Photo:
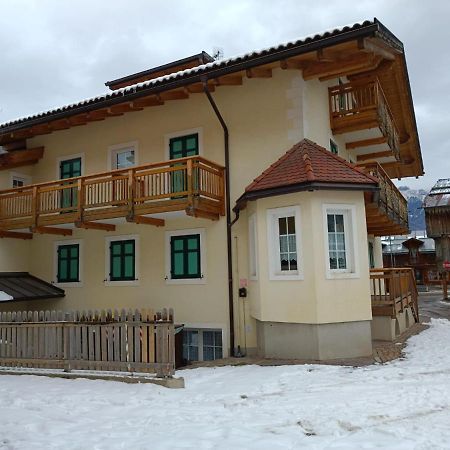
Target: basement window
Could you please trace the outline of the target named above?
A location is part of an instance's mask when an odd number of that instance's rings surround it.
[[[212,329],[185,329],[183,332],[183,358],[187,361],[209,361],[219,359],[223,357],[223,349],[222,330]]]

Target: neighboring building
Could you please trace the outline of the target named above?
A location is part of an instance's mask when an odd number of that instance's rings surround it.
[[[424,201],[425,217],[428,236],[435,240],[436,254],[436,260],[437,268],[444,282],[444,297],[447,298],[447,290],[448,272],[450,269],[450,179],[439,179],[427,196]]]
[[[426,233],[417,232],[407,237],[403,236],[395,236],[387,237],[382,240],[383,254],[383,263],[384,267],[410,267],[414,268],[417,284],[435,284],[440,282],[439,274],[437,270],[436,261],[435,243],[433,239],[426,236]]]
[[[177,323],[184,323],[183,349],[186,360],[220,358],[236,351],[273,357],[323,359],[371,355],[371,280],[369,258],[375,267],[382,267],[381,235],[408,233],[407,202],[390,179],[424,175],[403,46],[397,38],[376,19],[225,60],[214,61],[204,53],[106,83],[112,91],[90,99],[0,125],[0,144],[7,153],[0,155],[0,203],[0,270],[27,272],[66,291],[64,298],[1,303],[1,309],[39,309],[174,308]]]

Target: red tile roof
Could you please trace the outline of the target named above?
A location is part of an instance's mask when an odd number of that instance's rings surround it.
[[[246,193],[270,189],[280,188],[295,185],[299,185],[317,183],[334,184],[377,185],[378,183],[377,179],[365,173],[342,158],[333,154],[329,151],[308,139],[304,139],[295,145],[251,183],[245,190]]]

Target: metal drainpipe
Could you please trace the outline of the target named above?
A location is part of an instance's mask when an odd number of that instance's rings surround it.
[[[224,135],[225,173],[225,191],[226,211],[227,233],[227,255],[228,277],[228,288],[229,310],[230,342],[231,356],[234,356],[235,339],[234,326],[234,306],[233,283],[232,243],[231,228],[235,221],[232,222],[231,218],[230,195],[230,183],[229,160],[229,135],[228,128],[217,106],[208,89],[207,80],[203,80],[203,89],[223,129]]]

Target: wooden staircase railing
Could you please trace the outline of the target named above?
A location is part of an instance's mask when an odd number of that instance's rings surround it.
[[[419,322],[418,295],[414,271],[412,268],[376,268],[370,270],[370,278],[372,301],[372,307],[373,315],[389,316],[395,318],[399,312],[403,312],[406,307],[410,307],[416,322]]]

